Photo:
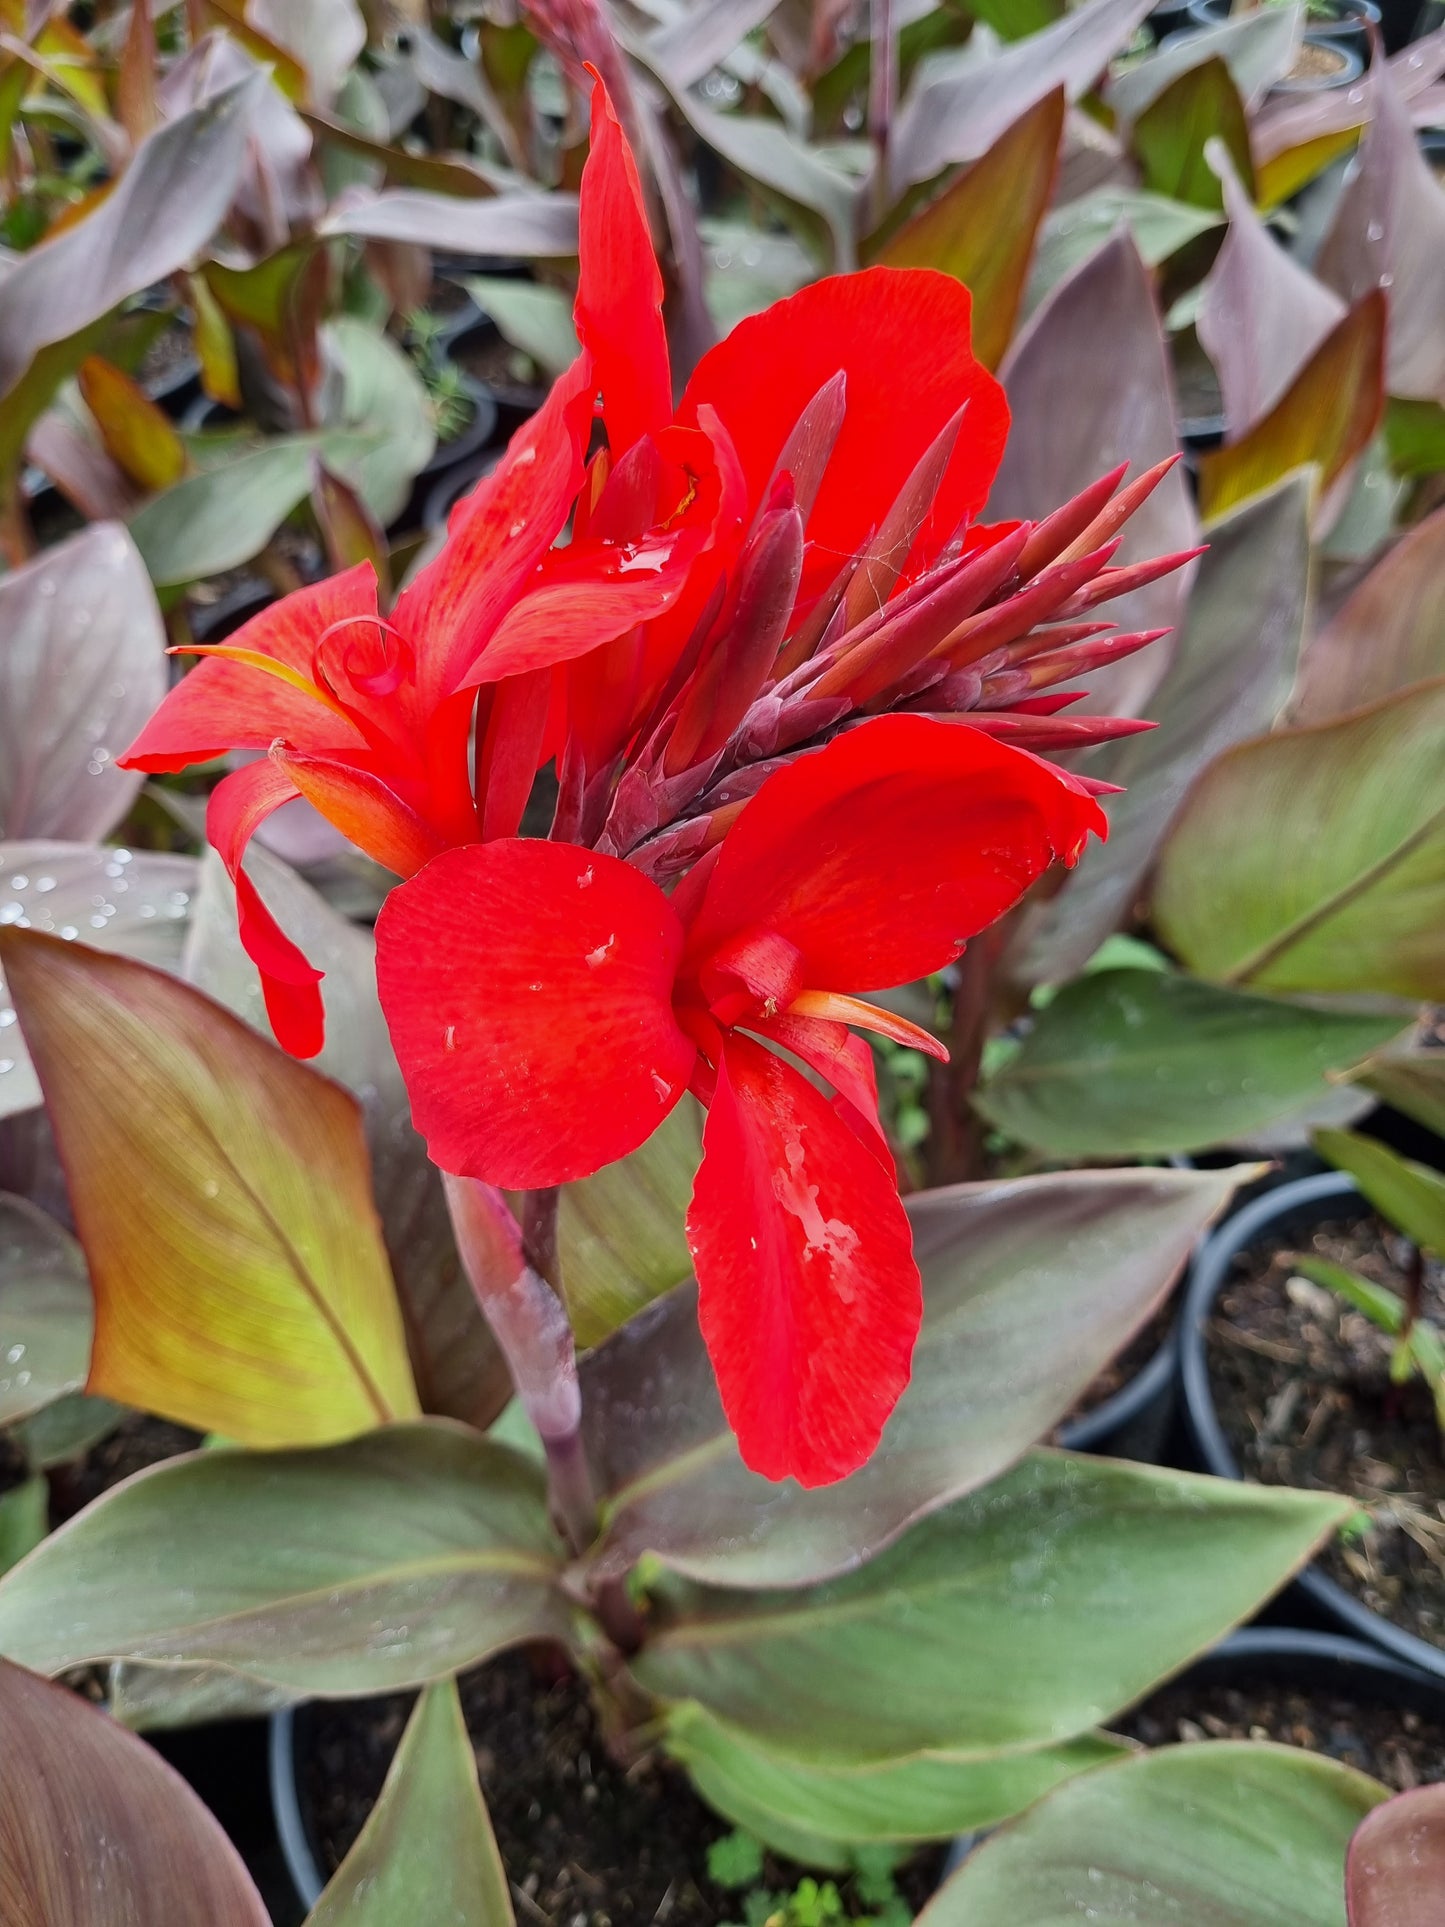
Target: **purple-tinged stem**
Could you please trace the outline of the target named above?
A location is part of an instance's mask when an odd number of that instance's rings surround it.
[[[497,1190],[475,1180],[442,1174],[461,1259],[484,1314],[506,1360],[517,1396],[540,1437],[546,1454],[552,1511],[572,1550],[581,1553],[595,1537],[598,1511],[581,1436],[581,1403],[572,1330],[556,1287],[558,1190],[555,1186],[524,1193],[520,1228]]]

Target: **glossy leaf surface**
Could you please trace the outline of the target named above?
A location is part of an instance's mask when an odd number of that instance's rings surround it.
[[[96,1330],[89,1389],[251,1445],[316,1444],[417,1410],[397,1304],[371,1196],[360,1114],[352,1097],[259,1038],[199,993],[145,966],[31,932],[7,930],[0,939],[10,989],[35,1060],[65,1166],[79,1236],[88,1256],[96,1301]]]
[[[1306,651],[1292,714],[1299,722],[1321,722],[1419,683],[1445,674],[1445,509],[1438,509],[1400,537],[1354,589]]]
[[[1319,469],[1322,488],[1328,488],[1364,449],[1379,424],[1384,402],[1384,360],[1386,305],[1381,293],[1368,294],[1328,334],[1272,409],[1236,440],[1200,457],[1200,512],[1207,521],[1271,487],[1297,468],[1310,463]]]
[[[1346,1069],[1400,1031],[1401,1016],[1348,1014],[1224,989],[1171,973],[1132,969],[1090,973],[1069,984],[1035,1019],[1020,1049],[975,1100],[986,1117],[1010,1136],[1059,1156],[1122,1157],[1190,1151],[1241,1139],[1327,1095],[1326,1073]]]
[[[1346,1864],[1346,1896],[1349,1927],[1429,1927],[1438,1916],[1445,1887],[1445,1789],[1437,1783],[1403,1792],[1377,1806],[1362,1820],[1350,1842]]]
[[[175,967],[181,953],[197,871],[195,858],[48,840],[0,843],[0,928],[13,924],[84,941],[99,948],[113,949],[165,967]],[[40,1106],[42,1096],[0,967],[0,1118]]]
[[[307,1927],[389,1927],[405,1919],[416,1927],[510,1927],[513,1917],[509,1887],[477,1781],[476,1765],[454,1680],[427,1686],[411,1715],[379,1797],[361,1831],[308,1918]]]
[[[86,841],[104,836],[124,816],[144,777],[115,767],[115,760],[158,704],[167,686],[164,627],[142,560],[123,527],[99,522],[0,578],[0,838]]]
[[[1218,1742],[1164,1748],[1080,1779],[1060,1789],[980,1847],[921,1914],[926,1927],[1068,1927],[1081,1918],[1123,1921],[1146,1927],[1337,1927],[1345,1927],[1342,1868],[1351,1831],[1385,1793],[1378,1783],[1331,1760],[1304,1751],[1263,1743]]]
[[[863,1764],[937,1748],[974,1757],[1057,1742],[1093,1728],[1218,1637],[1282,1584],[1345,1515],[1348,1500],[1044,1452],[1035,1454],[1002,1479],[915,1525],[896,1545],[858,1570],[821,1586],[786,1592],[724,1590],[671,1581],[661,1590],[657,1631],[632,1666],[644,1687],[667,1698],[693,1699],[763,1744],[823,1762]]]
[[[1045,96],[1002,135],[980,159],[902,227],[873,258],[890,266],[934,268],[952,274],[968,286],[973,296],[972,334],[974,353],[990,369],[998,367],[1011,338],[1021,302],[1036,235],[1053,186],[1065,109],[1062,89]]]
[[[1053,290],[1016,339],[1000,371],[1013,415],[1007,447],[988,505],[988,519],[1038,519],[1116,464],[1129,461],[1135,474],[1177,452],[1172,387],[1162,330],[1148,274],[1129,235],[1118,233]],[[1178,467],[1166,476],[1129,522],[1116,561],[1126,563],[1190,548],[1198,534],[1185,475]],[[1146,700],[1169,665],[1167,640],[1091,677],[1085,708],[1134,714]],[[1188,571],[1174,573],[1109,603],[1103,613],[1123,630],[1173,627],[1180,617],[1188,584]]]
[[[25,1199],[0,1193],[0,1428],[9,1426],[83,1385],[88,1373],[93,1319],[91,1293],[83,1255],[75,1240],[56,1222]]]
[[[519,1456],[452,1425],[432,1422],[386,1429],[341,1446],[279,1455],[217,1450],[173,1460],[123,1483],[62,1528],[0,1584],[0,1650],[43,1672],[103,1658],[225,1667],[302,1695],[380,1692],[441,1677],[523,1638],[567,1635],[568,1611],[554,1585],[562,1554],[547,1519],[541,1471]]]
[[[177,1927],[269,1927],[267,1912],[234,1846],[188,1785],[154,1751],[74,1693],[0,1659],[0,1724],[9,1764],[0,1811],[6,1927],[133,1927],[140,1922]]]
[[[1225,752],[1195,784],[1165,844],[1155,885],[1154,913],[1165,941],[1194,971],[1225,982],[1283,991],[1383,992],[1405,997],[1437,997],[1445,992],[1445,680],[1416,687],[1333,722],[1260,738]]]
[[[936,1840],[997,1824],[1074,1774],[1117,1759],[1125,1745],[1100,1734],[1026,1752],[1003,1753],[981,1759],[942,1752],[921,1753],[873,1766],[829,1767],[763,1748],[692,1702],[668,1710],[664,1737],[668,1752],[685,1765],[698,1791],[725,1817],[785,1853],[800,1834],[832,1846],[833,1856],[819,1864],[839,1866],[847,1863],[847,1849],[858,1844]]]

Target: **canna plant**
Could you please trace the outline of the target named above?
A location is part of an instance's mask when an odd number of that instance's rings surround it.
[[[179,768],[231,747],[268,750],[212,792],[207,828],[237,887],[242,942],[260,971],[276,1035],[299,1056],[315,1055],[325,1036],[318,972],[279,926],[241,865],[248,839],[269,813],[300,795],[405,883],[388,900],[377,933],[380,990],[417,1122],[462,1214],[468,1185],[521,1187],[529,1273],[548,1277],[556,1188],[637,1149],[691,1087],[710,1110],[689,1233],[709,1347],[749,1464],[813,1484],[846,1475],[868,1456],[905,1380],[919,1317],[917,1275],[879,1122],[871,1059],[851,1024],[936,1053],[931,1036],[856,997],[939,969],[1104,823],[1090,785],[1029,752],[1106,740],[1136,727],[1109,717],[1064,718],[1053,685],[1156,639],[1083,618],[1104,601],[1178,567],[1180,555],[1111,570],[1122,524],[1162,477],[1108,475],[1040,524],[977,525],[1007,422],[999,387],[968,352],[968,293],[942,276],[898,269],[822,282],[742,326],[701,363],[674,413],[660,285],[626,137],[598,82],[594,145],[581,186],[580,354],[489,479],[457,508],[449,542],[383,617],[367,563],[265,610],[175,687],[121,760],[126,768]],[[557,799],[548,840],[516,837],[540,765],[557,766]],[[880,343],[914,369],[913,410],[892,417],[877,370]],[[837,1093],[835,1108],[757,1037],[792,1051]],[[760,1335],[775,1357],[759,1398],[749,1356]],[[607,447],[587,458],[597,393]],[[960,811],[973,827],[963,838],[936,830]],[[840,1329],[832,1307],[841,1289],[855,1313]]]
[[[0,1653],[40,1674],[109,1663],[121,1713],[170,1720],[249,1703],[425,1686],[379,1812],[315,1916],[344,1919],[408,1855],[462,1918],[505,1919],[509,1905],[461,1736],[454,1675],[521,1641],[559,1646],[593,1689],[618,1750],[665,1749],[727,1819],[823,1871],[855,1853],[993,1823],[1118,1748],[1099,1725],[1257,1606],[1340,1521],[1342,1501],[1032,1450],[1150,1313],[1241,1173],[1119,1168],[939,1189],[901,1200],[861,1028],[937,1052],[935,1040],[860,996],[940,969],[1103,826],[1096,783],[1039,757],[1132,733],[1133,723],[1067,714],[1057,684],[1154,640],[1092,619],[1095,608],[1178,567],[1180,554],[1112,567],[1122,525],[1164,477],[1111,472],[1042,520],[979,523],[1008,424],[1000,390],[968,350],[968,294],[943,276],[896,268],[820,283],[740,328],[701,363],[676,408],[636,168],[599,83],[583,191],[578,360],[453,521],[447,545],[385,613],[366,565],[276,603],[179,681],[119,762],[133,773],[262,750],[214,790],[207,827],[235,893],[240,943],[283,1053],[192,985],[11,918],[0,956],[59,1151],[96,1301],[89,1388],[219,1434],[222,1446],[142,1473],[89,1506],[0,1582]],[[708,1110],[685,1235],[694,1274],[578,1355],[565,1307],[587,1294],[574,1233],[592,1188],[689,1129],[694,1099]],[[398,877],[370,941],[318,936],[312,911],[269,903],[245,856],[257,822],[299,794]],[[441,1173],[469,1294],[416,1286],[416,1236],[387,1247],[381,1149],[414,1151],[407,1104]],[[498,1431],[479,1391],[461,1412],[422,1364],[485,1358],[484,1319],[516,1396]],[[517,834],[553,766],[551,835]]]
[[[470,1274],[552,1463],[513,1410],[496,1434],[425,1415],[367,1181],[359,1106],[328,1078],[287,1058],[198,991],[148,966],[31,931],[9,929],[3,956],[59,1141],[97,1301],[90,1388],[218,1432],[231,1443],[142,1472],[63,1525],[0,1583],[0,1651],[39,1674],[109,1662],[121,1717],[160,1724],[292,1699],[426,1686],[386,1797],[397,1808],[336,1875],[333,1909],[379,1874],[374,1856],[409,1852],[440,1883],[487,1853],[470,1758],[460,1745],[451,1676],[520,1641],[559,1646],[590,1684],[619,1750],[665,1749],[728,1820],[822,1872],[846,1867],[858,1849],[908,1845],[996,1821],[1118,1749],[1098,1725],[1254,1609],[1340,1521],[1336,1499],[1031,1449],[1159,1299],[1239,1174],[1158,1169],[1076,1172],[919,1194],[906,1201],[926,1305],[911,1376],[875,1455],[850,1477],[814,1489],[749,1471],[722,1409],[689,1284],[664,1295],[577,1361],[559,1309],[544,1325],[516,1226],[474,1210],[456,1214]],[[470,1815],[449,1856],[436,1854],[437,1830],[449,1812]],[[506,1918],[492,1887],[464,1918]]]

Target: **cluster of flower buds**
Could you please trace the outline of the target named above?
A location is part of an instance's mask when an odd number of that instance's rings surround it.
[[[961,719],[1014,746],[1035,751],[1073,751],[1152,727],[1137,719],[1062,714],[1084,692],[1056,687],[1152,644],[1165,630],[1116,633],[1110,621],[1087,619],[1098,607],[1185,565],[1198,549],[1114,568],[1124,525],[1173,465],[1173,457],[1124,485],[1127,464],[1102,477],[1042,522],[959,530],[932,564],[898,587],[963,423],[956,415],[921,460],[864,554],[847,563],[800,621],[797,612],[805,521],[843,412],[843,384],[839,377],[818,394],[786,445],[776,481],[745,545],[724,605],[692,640],[664,693],[661,715],[629,757],[612,793],[596,847],[626,857],[660,881],[679,874],[721,838],[750,796],[787,759],[870,717],[891,711]],[[1083,775],[1079,780],[1095,794],[1112,788]]]

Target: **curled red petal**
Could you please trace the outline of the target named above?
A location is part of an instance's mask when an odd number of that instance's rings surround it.
[[[389,894],[377,924],[377,984],[415,1117],[435,1162],[447,1171],[509,1188],[549,1185],[581,1178],[636,1149],[671,1110],[689,1081],[697,1051],[672,1014],[671,994],[683,932],[663,892],[627,864],[577,847],[531,839],[504,839],[447,851]]]
[[[350,841],[384,867],[401,876],[411,875],[446,846],[436,831],[378,775],[335,758],[320,757],[293,751],[284,745],[274,745],[270,758],[303,796]]]
[[[891,1172],[800,1074],[757,1043],[734,1033],[726,1043],[704,1134],[704,1154],[686,1224],[699,1282],[699,1318],[724,1407],[745,1463],[766,1477],[816,1486],[842,1479],[868,1459],[908,1379],[923,1303],[908,1223]]]
[[[207,836],[227,867],[236,891],[240,940],[260,976],[266,1010],[279,1044],[297,1059],[315,1056],[324,1043],[324,1013],[319,986],[323,973],[309,963],[300,949],[282,930],[242,867],[246,847],[255,830],[272,812],[301,794],[287,774],[268,760],[253,763],[228,775],[211,794],[207,810]]]
[[[590,357],[585,352],[556,381],[542,407],[513,436],[500,463],[452,510],[444,547],[399,597],[392,621],[401,632],[415,641],[417,683],[415,700],[422,716],[459,686],[502,619],[528,585],[536,567],[563,528],[581,482],[596,390]]]
[[[895,1168],[879,1116],[877,1078],[872,1053],[866,1042],[843,1023],[784,1012],[771,1020],[753,1024],[749,1027],[792,1052],[832,1086],[837,1095],[834,1107],[845,1122],[874,1149],[891,1173]]]
[[[658,506],[664,520],[638,527],[631,539],[601,539],[590,532],[545,556],[525,595],[509,610],[464,680],[481,683],[566,663],[673,609],[689,592],[692,566],[714,536],[725,479],[712,438],[700,431],[669,429],[662,438],[663,469],[670,493]]]
[[[780,452],[805,407],[838,371],[845,375],[847,409],[806,531],[810,540],[799,603],[814,599],[882,521],[921,456],[958,408],[966,408],[962,429],[941,484],[930,525],[935,546],[984,504],[1002,455],[1009,418],[1002,388],[974,357],[970,347],[971,298],[962,283],[932,270],[877,268],[821,280],[743,322],[703,358],[686,387],[679,419],[692,420],[699,405],[712,404],[731,437],[750,484],[752,505],[761,501]],[[907,401],[899,406],[898,370],[906,370]],[[921,547],[914,563],[932,559]]]
[[[575,317],[579,338],[593,359],[613,459],[643,436],[658,431],[672,415],[670,362],[662,316],[663,282],[654,254],[635,160],[603,83],[598,79],[592,93],[590,151],[580,182],[580,267]]]
[[[921,717],[891,715],[868,723],[770,776],[727,833],[688,937],[686,968],[699,970],[716,948],[757,925],[777,930],[803,953],[807,988],[847,993],[886,988],[922,977],[956,957],[966,940],[1002,916],[1056,858],[1073,859],[1091,830],[1103,835],[1107,823],[1097,803],[1063,772],[970,728]]]
[[[236,748],[266,748],[279,736],[317,752],[357,750],[365,743],[362,734],[319,697],[313,698],[276,676],[238,662],[210,657],[188,672],[170,692],[119,761],[125,766],[155,771],[179,769]],[[337,624],[377,614],[376,577],[369,562],[282,597],[229,636],[227,646],[274,658],[308,681],[312,679],[313,654],[324,633]]]

